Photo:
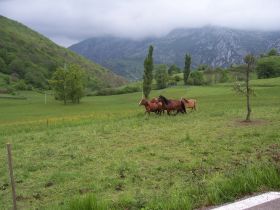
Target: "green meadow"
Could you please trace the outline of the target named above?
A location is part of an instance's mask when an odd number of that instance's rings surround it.
[[[140,92],[120,95],[84,97],[79,105],[64,105],[48,95],[46,105],[43,93],[22,92],[18,94],[27,98],[26,100],[0,98],[0,209],[10,209],[12,205],[11,190],[8,173],[6,143],[12,143],[12,148],[17,197],[19,209],[191,209],[221,204],[254,193],[280,189],[280,78],[269,79],[252,81],[256,95],[252,99],[252,124],[242,122],[246,115],[245,97],[239,95],[234,92],[230,83],[208,86],[181,86],[152,91],[152,96],[164,95],[168,98],[195,98],[198,102],[198,110],[175,116],[144,115],[144,107],[139,107],[138,103],[142,96]]]

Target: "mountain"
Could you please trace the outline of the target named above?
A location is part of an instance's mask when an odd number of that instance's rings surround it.
[[[96,89],[104,87],[112,87],[124,84],[126,80],[98,64],[94,63],[87,59],[66,48],[60,47],[50,40],[20,23],[17,22],[2,16],[0,16],[0,72],[2,76],[4,75],[11,76],[16,80],[20,80],[39,88],[47,88],[47,79],[49,79],[57,67],[72,64],[76,64],[88,72],[88,83],[92,89]]]
[[[141,78],[143,70],[143,63],[149,45],[154,45],[154,63],[176,64],[182,68],[184,64],[184,56],[186,52],[192,54],[192,68],[200,64],[207,64],[214,67],[219,66],[225,67],[234,64],[242,63],[244,55],[250,52],[256,55],[267,52],[269,49],[274,48],[280,49],[280,31],[271,32],[257,31],[251,31],[239,30],[221,27],[209,26],[200,28],[184,29],[175,29],[165,36],[158,38],[150,38],[142,40],[133,40],[124,38],[112,37],[101,37],[91,38],[71,46],[70,49],[113,70],[116,73],[132,80]]]

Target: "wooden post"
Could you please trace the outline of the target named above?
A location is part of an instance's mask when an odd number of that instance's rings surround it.
[[[11,144],[9,143],[7,143],[8,160],[8,164],[9,168],[10,178],[12,189],[13,206],[13,210],[17,210],[16,201],[16,197],[15,184],[13,174],[12,158],[11,148]]]

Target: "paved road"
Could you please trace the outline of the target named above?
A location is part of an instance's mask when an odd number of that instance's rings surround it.
[[[276,199],[262,204],[246,209],[247,210],[280,210],[280,198],[278,199]]]
[[[219,207],[213,208],[210,209],[214,210],[280,210],[280,192],[270,192],[266,193],[248,198],[234,202],[235,203],[227,204]]]

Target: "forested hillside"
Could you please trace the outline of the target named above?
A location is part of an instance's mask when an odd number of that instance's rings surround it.
[[[0,84],[2,88],[12,83],[16,86],[22,86],[22,88],[26,86],[45,89],[48,88],[48,80],[57,67],[71,64],[75,64],[79,66],[87,72],[87,85],[92,89],[99,89],[105,87],[113,87],[121,85],[125,83],[125,81],[122,77],[118,76],[107,69],[86,59],[67,49],[59,46],[47,38],[25,26],[22,24],[4,17],[0,15]]]

